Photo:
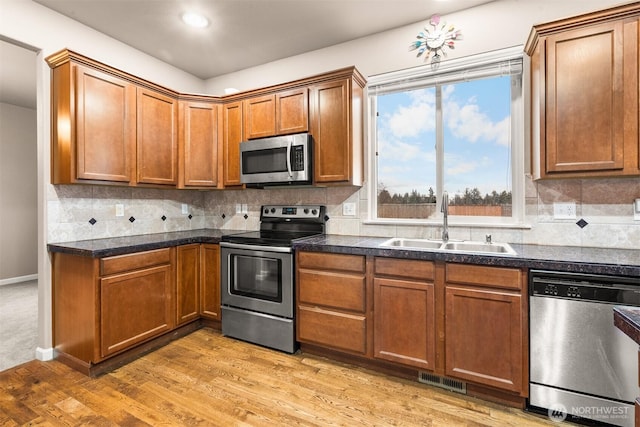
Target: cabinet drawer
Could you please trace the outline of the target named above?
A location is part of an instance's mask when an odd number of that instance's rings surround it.
[[[101,259],[101,275],[104,276],[133,270],[137,270],[157,265],[169,264],[171,261],[171,248],[165,248],[161,249],[124,255],[110,257]]]
[[[336,270],[354,272],[360,272],[364,273],[365,269],[365,256],[336,254],[310,252],[298,252],[298,266],[302,268],[313,268],[325,270]]]
[[[324,345],[330,347],[362,354],[366,354],[366,320],[364,316],[342,313],[311,307],[299,306],[298,317],[298,341]]]
[[[299,301],[303,303],[348,310],[364,313],[366,306],[365,300],[366,290],[366,283],[364,275],[348,275],[339,273],[300,269],[298,272],[299,288]]]
[[[377,257],[375,260],[374,274],[377,276],[394,276],[414,279],[419,280],[434,280],[435,272],[434,263],[427,261],[411,260],[391,258],[381,258]]]
[[[522,286],[522,275],[520,270],[516,269],[460,264],[446,264],[446,283],[452,283],[465,284],[508,289],[521,290]]]

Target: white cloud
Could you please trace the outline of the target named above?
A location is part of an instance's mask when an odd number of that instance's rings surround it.
[[[423,132],[432,131],[435,129],[435,98],[432,90],[417,90],[410,93],[412,103],[408,106],[401,106],[385,121],[388,123],[389,129],[396,137],[414,137]]]
[[[476,102],[475,97],[468,99],[466,104],[461,105],[453,99],[448,96],[454,92],[450,90],[444,98],[444,115],[447,127],[451,130],[454,136],[464,139],[472,143],[480,141],[494,142],[495,144],[503,146],[509,146],[510,140],[510,118],[507,117],[498,122],[492,122],[488,115],[482,112]]]
[[[479,164],[473,161],[469,162],[463,162],[459,161],[451,164],[452,166],[446,168],[446,175],[457,175],[464,174],[475,171],[478,168]]]

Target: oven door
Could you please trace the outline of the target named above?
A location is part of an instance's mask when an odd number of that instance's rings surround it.
[[[294,303],[293,298],[293,257],[291,248],[282,247],[267,247],[221,242],[221,276],[222,280],[221,299],[222,305],[288,318],[293,318]]]

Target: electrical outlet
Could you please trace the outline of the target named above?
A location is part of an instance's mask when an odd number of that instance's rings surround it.
[[[238,204],[235,205],[235,209],[237,215],[238,214],[242,213],[242,205],[238,203]]]
[[[246,204],[242,204],[241,209],[241,213],[246,214],[248,213],[248,205]]]
[[[576,206],[575,202],[560,203],[554,202],[553,206],[554,208],[554,219],[576,219]]]
[[[115,207],[115,215],[116,217],[120,217],[124,216],[124,205],[122,204],[116,204]]]
[[[189,208],[188,204],[184,203],[182,205],[182,214],[186,214],[185,215],[189,213]]]
[[[343,203],[343,216],[355,216],[356,214],[356,204],[351,202],[347,202],[349,203]]]
[[[634,220],[636,221],[640,221],[640,199],[635,199],[633,205]]]

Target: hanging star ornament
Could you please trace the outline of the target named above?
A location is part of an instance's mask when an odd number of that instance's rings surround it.
[[[423,61],[427,61],[431,57],[432,64],[436,64],[440,62],[442,56],[446,57],[445,46],[451,49],[455,49],[455,41],[463,40],[461,30],[456,30],[453,25],[447,27],[446,21],[441,23],[439,15],[433,15],[430,19],[429,24],[434,28],[430,30],[428,26],[416,36],[417,40],[411,43],[409,47],[409,51],[417,50],[417,58],[426,53]]]

